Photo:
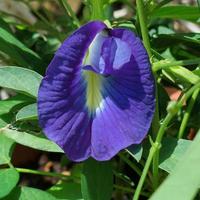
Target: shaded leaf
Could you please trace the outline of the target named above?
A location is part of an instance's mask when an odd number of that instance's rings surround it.
[[[88,160],[84,162],[82,175],[81,176],[81,189],[84,200],[109,200],[111,199],[113,184],[113,176],[111,162],[108,161],[104,162],[99,162],[95,160],[91,159],[88,159]]]
[[[19,94],[20,95],[17,95],[6,100],[1,100],[0,103],[0,115],[8,113],[12,110],[11,109],[17,105],[21,104],[27,101],[28,101],[32,100],[23,95]]]
[[[6,21],[2,18],[0,16],[0,27],[8,32],[10,32],[11,34],[12,31],[8,23],[6,23]]]
[[[170,138],[165,138],[163,141],[161,150],[160,155],[160,163],[159,167],[169,173],[171,173],[175,168],[177,164],[180,160],[191,144],[192,143],[190,140],[180,139],[178,140],[174,138],[168,137]]]
[[[1,48],[0,51],[1,51],[8,55],[12,59],[19,65],[26,67],[33,67],[39,65],[41,61],[40,57],[37,54],[27,47],[21,42],[13,35],[5,29],[4,30],[1,26],[0,28],[0,44]]]
[[[16,116],[16,120],[32,120],[37,119],[37,104],[35,103],[33,104],[31,104],[24,107],[20,110],[19,111]]]
[[[14,144],[14,141],[12,139],[8,138],[2,134],[1,133],[0,131],[0,165],[5,164],[9,162],[10,162],[13,148]]]
[[[1,198],[9,194],[16,185],[19,179],[19,174],[14,168],[10,168],[8,169],[1,169],[0,172],[0,189],[1,187],[0,192],[0,198]]]
[[[42,76],[35,72],[34,71],[19,67],[11,66],[8,66],[4,67],[0,67],[0,75],[1,73],[0,80],[0,86],[3,87],[12,89],[23,93],[29,95],[33,97],[36,97],[38,92],[38,90],[42,77]]]
[[[142,156],[143,150],[143,148],[141,144],[137,145],[132,145],[125,150],[138,162],[140,161]]]
[[[7,137],[13,140],[18,143],[23,145],[26,146],[39,150],[41,150],[49,152],[64,152],[56,144],[51,141],[47,139],[36,136],[25,132],[20,132],[16,130],[12,130],[7,128],[4,128],[0,129],[0,134],[2,134]]]
[[[17,187],[5,198],[3,199],[6,200],[12,200],[10,199],[15,200],[57,200],[56,198],[47,192],[34,188],[28,187],[24,187],[25,186],[21,187]]]
[[[152,13],[152,18],[163,18],[178,19],[182,19],[186,20],[197,21],[199,19],[200,15],[200,11],[198,7],[190,6],[174,5],[176,6],[165,6],[160,8],[156,10]]]
[[[77,183],[67,182],[60,182],[50,188],[48,191],[49,193],[53,195],[60,200],[80,200],[82,199],[81,190],[81,185]]]

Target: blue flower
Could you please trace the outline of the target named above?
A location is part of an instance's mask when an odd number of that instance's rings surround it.
[[[56,53],[48,68],[40,86],[38,98],[38,105],[39,121],[42,128],[47,137],[57,143],[65,152],[69,159],[76,161],[81,161],[91,157],[97,160],[109,160],[121,150],[133,144],[141,143],[148,131],[152,120],[155,108],[154,80],[151,72],[149,60],[147,53],[140,39],[129,30],[120,28],[108,29],[104,23],[99,21],[93,21],[81,27],[68,38],[63,43]]]

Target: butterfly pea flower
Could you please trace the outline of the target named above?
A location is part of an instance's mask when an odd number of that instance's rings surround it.
[[[53,59],[47,69],[46,74],[41,83],[38,96],[38,103],[39,123],[47,137],[58,144],[64,151],[70,160],[77,161],[82,161],[90,157],[100,161],[109,160],[121,150],[133,144],[141,143],[147,133],[151,123],[155,108],[154,80],[151,72],[149,60],[147,53],[140,39],[134,33],[127,29],[119,28],[109,29],[103,22],[97,21],[93,21],[81,27],[65,40],[55,54]]]

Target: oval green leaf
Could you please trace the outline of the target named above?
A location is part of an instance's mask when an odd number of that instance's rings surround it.
[[[1,73],[0,80],[0,86],[3,87],[12,89],[25,94],[33,97],[37,97],[38,90],[42,77],[42,76],[35,72],[34,71],[19,67],[13,66],[7,66],[3,67],[0,67],[0,75]]]
[[[0,165],[9,163],[11,159],[12,152],[14,144],[14,140],[13,140],[9,138],[8,138],[2,134],[0,134]]]
[[[31,104],[24,107],[20,110],[19,111],[16,116],[16,120],[18,121],[19,120],[23,121],[21,120],[36,120],[37,118],[37,104],[35,103],[33,104]]]
[[[50,152],[58,152],[63,153],[63,150],[57,145],[51,141],[47,139],[36,136],[25,132],[21,132],[14,130],[12,130],[7,128],[3,128],[1,129],[0,130],[0,134],[2,134],[7,137],[13,140],[17,143],[39,150]]]
[[[57,200],[57,198],[56,198],[47,192],[43,191],[39,189],[28,187],[17,187],[5,198],[3,199],[6,200]]]
[[[1,169],[0,172],[0,189],[1,187],[0,192],[0,198],[1,198],[9,194],[16,185],[19,179],[19,174],[14,168],[10,168],[8,169]]]

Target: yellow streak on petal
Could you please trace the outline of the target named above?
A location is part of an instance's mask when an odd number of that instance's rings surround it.
[[[102,77],[99,75],[91,71],[84,71],[84,73],[87,83],[86,101],[86,104],[90,112],[93,112],[99,107],[102,100],[101,90],[102,84]]]

